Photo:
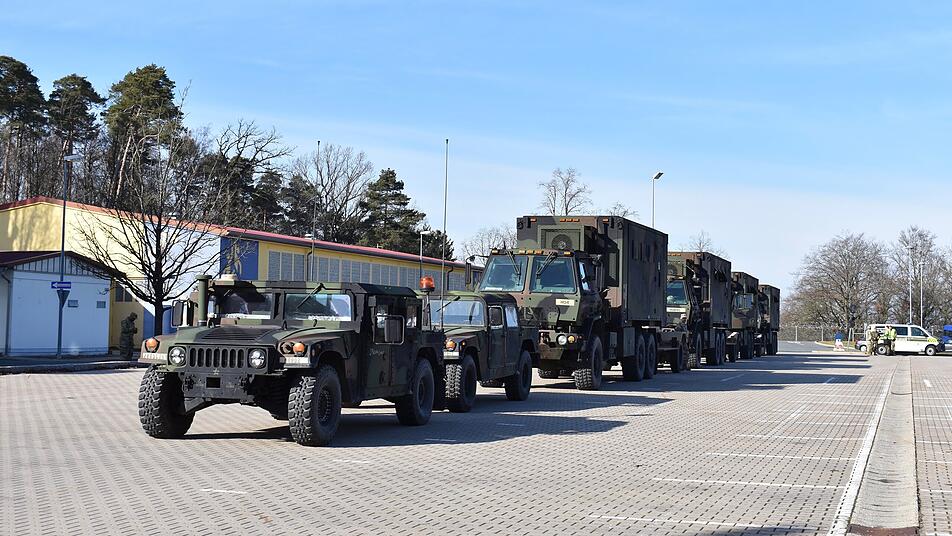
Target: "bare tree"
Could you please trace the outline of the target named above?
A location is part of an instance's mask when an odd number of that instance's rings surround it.
[[[726,252],[722,249],[714,246],[713,240],[709,233],[701,229],[698,234],[690,236],[686,243],[682,243],[681,248],[682,250],[687,251],[708,252],[723,258],[728,258]]]
[[[620,202],[616,202],[604,212],[610,216],[614,216],[626,218],[634,220],[638,218],[639,216],[638,212],[626,205]]]
[[[944,286],[942,280],[945,259],[936,246],[934,233],[916,226],[912,226],[900,232],[898,239],[887,252],[890,265],[890,283],[893,298],[889,304],[892,319],[899,321],[906,321],[911,313],[914,322],[919,322],[921,310],[924,324],[944,321],[939,314],[942,301],[947,297],[948,286]],[[910,302],[909,289],[910,273],[912,281],[912,298]]]
[[[318,237],[330,241],[355,244],[360,222],[364,215],[360,202],[364,198],[368,184],[373,178],[374,166],[367,158],[364,152],[358,152],[351,148],[327,143],[319,153],[315,152],[297,160],[294,167],[296,173],[313,186],[313,199],[302,199],[312,211],[311,218],[315,218]]]
[[[479,229],[475,234],[466,241],[462,243],[463,258],[467,259],[471,257],[475,257],[474,261],[478,264],[482,264],[485,257],[489,255],[490,251],[495,248],[515,247],[517,239],[514,227],[501,224],[493,227]]]
[[[805,257],[797,276],[793,291],[785,301],[785,317],[795,322],[800,322],[830,325],[849,331],[865,322],[884,320],[880,304],[884,296],[889,296],[885,284],[887,267],[882,246],[860,234],[842,234],[815,249]]]
[[[589,208],[591,203],[590,198],[591,191],[587,185],[580,180],[580,175],[576,169],[570,167],[564,170],[557,168],[552,172],[552,178],[547,181],[540,181],[538,184],[542,192],[542,201],[539,207],[551,215],[570,215]]]
[[[218,262],[222,253],[220,243],[222,228],[210,222],[215,221],[228,225],[241,222],[244,209],[233,199],[238,193],[223,180],[209,180],[209,176],[224,171],[207,165],[211,142],[206,135],[197,136],[183,129],[153,131],[128,144],[127,173],[122,191],[124,207],[90,211],[81,218],[78,235],[79,248],[96,261],[125,275],[117,276],[118,282],[139,299],[152,306],[156,319],[152,333],[161,334],[161,318],[164,303],[187,292],[195,275],[211,270]]]

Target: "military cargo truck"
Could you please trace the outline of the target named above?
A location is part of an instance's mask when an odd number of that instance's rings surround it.
[[[180,327],[176,333],[144,340],[139,361],[150,365],[140,385],[139,414],[144,431],[155,438],[175,438],[186,434],[197,411],[215,404],[236,403],[261,407],[280,420],[288,420],[293,440],[303,445],[328,445],[337,431],[342,405],[355,406],[368,399],[385,398],[395,403],[398,421],[408,426],[428,423],[435,402],[442,405],[444,335],[430,327],[429,315],[424,313],[424,301],[408,288],[353,283],[251,282],[226,279],[210,281],[204,276],[199,278],[194,302],[177,302],[173,308],[174,324],[194,324]]]
[[[778,350],[778,342],[780,315],[780,289],[769,285],[759,285],[758,299],[760,318],[756,342],[757,355],[776,355]]]
[[[755,349],[755,340],[760,321],[760,316],[757,296],[759,291],[757,278],[743,272],[734,271],[732,275],[732,313],[730,330],[727,341],[727,352],[728,358],[732,363],[738,359],[750,359],[754,357]]]
[[[484,292],[508,292],[517,299],[522,319],[538,328],[538,367],[543,377],[557,377],[562,373],[573,376],[577,388],[587,390],[600,388],[603,370],[620,361],[625,380],[638,380],[654,376],[657,365],[659,335],[665,316],[664,304],[667,234],[617,216],[583,216],[575,217],[525,216],[517,219],[517,248],[493,250],[487,261],[479,289]]]
[[[727,352],[727,331],[731,322],[731,262],[708,252],[668,252],[666,303],[667,322],[662,334],[662,348],[674,352],[677,357],[671,359],[672,372],[677,372],[700,365],[702,356],[706,365],[718,365],[724,362]]]
[[[484,293],[452,291],[439,298],[433,298],[430,303],[431,326],[443,328],[446,338],[444,353],[447,408],[453,412],[469,412],[475,403],[477,382],[481,382],[484,387],[504,387],[507,398],[514,401],[527,400],[531,389],[533,361],[537,331],[520,323],[516,301],[511,295],[503,293]]]

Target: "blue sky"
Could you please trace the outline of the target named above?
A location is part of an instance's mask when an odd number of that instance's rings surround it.
[[[394,167],[435,227],[441,225],[443,139],[450,138],[450,235],[459,242],[481,227],[505,223],[538,210],[537,183],[557,167],[575,166],[592,188],[595,210],[620,201],[640,212],[639,221],[650,222],[650,175],[659,168],[666,173],[658,185],[657,225],[676,247],[703,228],[732,259],[735,267],[787,288],[804,253],[842,230],[864,231],[887,242],[912,223],[933,229],[944,246],[952,241],[949,226],[952,102],[952,2],[471,2],[347,2],[168,2],[160,4],[45,2],[3,6],[0,12],[0,52],[27,62],[48,92],[51,81],[72,71],[87,76],[102,93],[130,69],[153,62],[165,66],[180,88],[190,88],[186,106],[191,124],[218,127],[242,117],[276,129],[299,151],[311,150],[318,139],[364,150],[377,167]]]

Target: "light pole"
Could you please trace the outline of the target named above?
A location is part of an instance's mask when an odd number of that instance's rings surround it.
[[[420,230],[420,239],[419,262],[419,275],[418,279],[423,278],[423,239],[424,235],[430,235],[435,234],[435,230],[428,229],[426,230]]]
[[[924,268],[926,264],[925,259],[921,259],[918,264],[919,268],[920,290],[920,326],[924,327],[924,287]]]
[[[655,183],[660,179],[663,174],[663,171],[658,171],[653,175],[652,180],[652,225],[653,229],[655,225]]]
[[[908,262],[908,299],[909,303],[908,308],[908,323],[911,324],[913,317],[912,309],[913,303],[913,285],[912,280],[913,260],[914,246],[911,245],[906,247],[909,251]]]
[[[69,293],[68,289],[62,288],[65,280],[65,246],[66,220],[68,189],[68,176],[71,164],[82,159],[81,155],[71,154],[64,157],[63,168],[62,210],[61,233],[61,247],[59,263],[60,275],[59,273],[60,288],[57,288],[57,293],[59,300],[58,322],[57,329],[57,359],[62,358],[62,344],[63,310]]]

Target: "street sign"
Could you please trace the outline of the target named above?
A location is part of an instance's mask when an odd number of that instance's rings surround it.
[[[51,281],[51,289],[58,290],[71,290],[71,281]]]

